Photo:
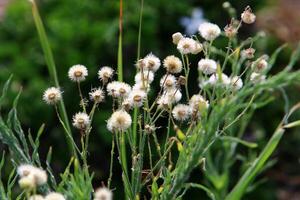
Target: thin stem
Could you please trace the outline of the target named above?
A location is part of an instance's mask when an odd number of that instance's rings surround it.
[[[86,113],[86,109],[84,100],[81,89],[80,82],[77,82],[78,89],[81,101],[80,103],[80,107],[81,105],[85,114]]]
[[[114,143],[115,137],[113,132],[112,137],[112,142],[111,153],[110,166],[109,177],[107,185],[109,186],[106,186],[110,189],[112,179],[113,171],[113,161],[114,153],[115,141]]]
[[[123,31],[122,27],[123,15],[123,0],[120,0],[120,4],[119,21],[119,30],[118,51],[118,61],[117,66],[118,81],[123,81],[123,65],[122,48],[122,37]]]

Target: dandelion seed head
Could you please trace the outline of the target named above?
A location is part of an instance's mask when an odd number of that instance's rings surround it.
[[[185,37],[179,32],[177,32],[172,35],[172,40],[175,45],[177,45],[182,38]]]
[[[111,78],[112,80],[113,74],[114,76],[114,71],[111,67],[105,66],[101,68],[100,69],[98,72],[98,78],[105,83],[107,83]]]
[[[241,18],[243,22],[247,24],[251,24],[255,22],[256,18],[255,14],[254,14],[249,6],[248,6],[241,15]]]
[[[150,84],[153,82],[154,78],[154,73],[151,71],[147,70],[143,71],[145,70],[141,71],[139,71],[135,76],[135,83],[139,83]]]
[[[132,90],[140,90],[145,92],[148,93],[150,92],[150,84],[149,83],[147,84],[148,83],[144,84],[146,83],[143,84],[142,82],[138,82],[134,84],[132,88]]]
[[[176,84],[177,81],[175,76],[170,74],[166,74],[168,75],[164,75],[161,79],[160,82],[160,86],[164,88],[165,90],[169,90],[175,88]]]
[[[96,89],[92,89],[90,93],[89,91],[90,100],[91,100],[98,104],[99,103],[101,103],[104,99],[104,91],[100,88],[94,88]]]
[[[120,110],[115,112],[114,112],[108,120],[107,122],[107,126],[108,130],[112,132],[119,131],[124,131],[128,129],[131,126],[132,122],[131,116],[125,111],[124,110]]]
[[[41,169],[29,164],[22,164],[17,168],[17,172],[21,179],[25,177],[30,177],[27,181],[25,178],[25,183],[31,179],[33,179],[34,183],[34,184],[38,185],[42,185],[46,183],[47,181],[47,173],[42,169]]]
[[[75,65],[70,68],[68,72],[68,77],[69,77],[71,81],[78,82],[84,81],[85,80],[87,75],[88,75],[88,71],[86,67],[83,65],[77,64],[79,65]]]
[[[163,64],[163,65],[167,71],[168,72],[172,74],[176,74],[181,72],[182,70],[182,64],[181,60],[177,57],[173,55],[169,55],[171,56],[168,56],[164,59]]]
[[[178,104],[173,108],[172,113],[173,116],[176,120],[181,121],[185,121],[190,118],[191,112],[191,107],[187,105],[183,104]]]
[[[190,53],[195,54],[196,54],[200,53],[203,49],[203,45],[199,42],[195,41],[194,47],[192,52]]]
[[[32,195],[34,196],[30,196],[29,199],[30,200],[45,200],[43,196],[41,195]]]
[[[198,70],[204,73],[205,74],[211,74],[216,72],[217,68],[217,64],[214,60],[210,59],[201,59],[198,63]]]
[[[43,95],[43,99],[47,104],[52,105],[56,104],[56,103],[62,99],[62,93],[60,89],[55,87],[51,87],[45,90]]]
[[[61,194],[56,192],[52,192],[48,194],[45,198],[45,200],[66,200],[66,198]]]
[[[179,42],[178,41],[177,48],[181,54],[189,54],[195,52],[196,42],[196,41],[191,38],[186,37],[182,38]]]
[[[146,93],[144,91],[140,90],[135,90],[131,91],[131,92],[128,97],[130,104],[134,106],[135,107],[140,107],[142,106],[144,101],[146,97]]]
[[[225,87],[229,85],[230,84],[230,80],[228,76],[226,74],[222,73],[221,75],[217,74],[215,74],[211,75],[208,81],[208,84],[212,85],[216,85],[218,84],[223,87]]]
[[[85,113],[81,112],[77,113],[73,116],[73,126],[78,129],[83,130],[85,130],[90,124],[90,120],[89,116]]]
[[[109,95],[115,98],[119,98],[119,97],[123,98],[127,97],[131,90],[131,86],[126,83],[117,81],[112,81],[114,82],[110,82],[107,86],[107,90],[108,94]]]
[[[266,70],[268,66],[268,62],[264,59],[263,58],[259,58],[257,61],[253,62],[253,64],[251,66],[252,70],[257,73],[260,73]]]
[[[105,187],[100,187],[102,188],[99,188],[95,191],[94,196],[94,200],[112,200],[113,196],[113,194],[109,189]]]
[[[250,80],[253,84],[257,84],[262,82],[265,81],[266,77],[265,75],[259,73],[253,72],[253,74],[252,72],[250,76]]]
[[[30,175],[20,178],[20,180],[18,181],[20,188],[25,189],[31,190],[35,188],[36,188],[37,184],[36,186],[36,182],[35,179],[33,175]]]
[[[236,90],[240,90],[243,86],[243,82],[241,78],[237,76],[233,76],[235,77],[231,77],[230,80],[230,84],[232,88],[232,89],[236,91]]]
[[[218,25],[212,23],[206,22],[205,22],[201,24],[200,25],[198,29],[200,34],[204,39],[208,41],[212,41],[214,40],[220,35],[221,31]]]
[[[143,60],[145,63],[146,70],[149,70],[155,72],[158,70],[161,64],[161,63],[160,59],[156,56],[153,54],[151,53],[147,55]]]
[[[200,106],[201,107],[207,109],[209,107],[209,103],[208,102],[204,97],[199,94],[196,94],[192,96],[189,101],[189,105],[193,108],[191,109],[194,109],[198,110]]]

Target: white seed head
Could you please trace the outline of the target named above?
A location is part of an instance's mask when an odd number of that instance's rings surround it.
[[[225,87],[229,85],[230,84],[230,80],[226,74],[222,73],[220,77],[218,74],[215,74],[211,75],[208,81],[208,84],[213,85],[218,85],[218,84],[223,87]]]
[[[127,97],[131,90],[131,86],[123,82],[115,81],[112,82],[107,85],[107,89],[108,95],[109,95],[115,98],[123,98]]]
[[[132,88],[132,92],[134,90],[139,90],[143,91],[147,93],[149,93],[150,89],[150,84],[143,84],[142,82],[138,82],[134,84]]]
[[[167,71],[168,72],[174,74],[180,73],[182,70],[182,64],[181,60],[177,57],[173,55],[169,55],[171,56],[168,56],[164,59],[163,64],[163,65]]]
[[[190,38],[184,37],[186,38],[182,38],[179,42],[178,41],[177,48],[181,54],[186,54],[195,53],[196,43],[196,41],[191,38]]]
[[[268,63],[265,59],[261,58],[257,59],[259,60],[253,62],[251,66],[252,70],[257,73],[260,73],[264,71],[268,68]]]
[[[89,92],[90,99],[96,103],[101,103],[104,99],[105,98],[104,95],[104,91],[100,88],[95,89],[97,88],[93,89],[92,89],[90,93]]]
[[[205,22],[201,24],[200,25],[198,29],[200,34],[204,39],[208,41],[212,41],[214,40],[220,35],[221,31],[218,25],[212,23],[206,22]]]
[[[203,49],[203,45],[199,42],[195,41],[195,45],[194,43],[195,46],[192,52],[190,53],[195,54],[196,54],[200,53]]]
[[[43,96],[43,100],[48,104],[53,105],[55,104],[62,99],[62,93],[60,89],[55,87],[51,87],[47,89],[44,92]]]
[[[230,80],[230,84],[232,88],[232,89],[236,91],[241,89],[243,86],[243,82],[241,78],[237,76],[233,76],[235,77],[231,77]]]
[[[191,115],[191,107],[187,105],[183,104],[178,104],[173,108],[172,113],[173,116],[176,120],[181,121],[186,121]]]
[[[177,32],[172,35],[172,40],[175,45],[177,45],[182,38],[185,37],[179,32]]]
[[[45,198],[45,200],[66,200],[66,198],[61,194],[56,192],[52,192],[48,194]]]
[[[257,84],[262,82],[265,81],[266,77],[265,75],[254,72],[253,73],[252,72],[250,76],[250,80],[253,84]]]
[[[248,6],[241,15],[241,18],[243,22],[247,24],[251,24],[255,22],[256,18],[255,14],[254,14],[249,6]]]
[[[162,96],[159,97],[157,101],[158,107],[163,108],[171,106],[171,105],[180,101],[182,97],[182,95],[181,90],[173,88],[175,89],[171,89],[164,92]]]
[[[217,68],[217,64],[214,60],[210,59],[201,59],[198,63],[198,70],[204,73],[205,74],[211,74],[216,72]]]
[[[160,85],[163,89],[167,90],[174,89],[176,85],[176,83],[177,81],[175,76],[170,74],[166,74],[168,75],[164,75],[161,79],[160,81]]]
[[[145,71],[143,70],[141,71],[139,71],[135,76],[135,83],[151,84],[153,82],[154,78],[154,73],[152,71],[146,70]]]
[[[41,195],[32,195],[34,196],[30,196],[29,199],[30,200],[44,200],[44,197]]]
[[[73,126],[78,129],[85,130],[90,124],[90,120],[89,116],[85,113],[81,112],[77,113],[73,116]]]
[[[119,131],[124,131],[128,129],[131,126],[132,122],[131,116],[125,111],[124,110],[120,110],[115,112],[114,112],[108,120],[107,122],[107,126],[108,130],[112,132]]]
[[[20,180],[18,181],[20,188],[24,189],[31,190],[35,188],[36,188],[37,185],[35,179],[33,175],[30,175],[20,178]]]
[[[189,101],[189,105],[193,108],[191,109],[195,109],[198,110],[199,108],[199,107],[207,109],[209,106],[209,104],[207,100],[204,100],[206,99],[202,96],[198,94],[196,94],[192,96]]]
[[[94,196],[94,200],[112,200],[113,196],[113,194],[109,189],[105,187],[100,187],[102,188],[99,188],[95,191]]]
[[[241,57],[245,59],[250,59],[254,58],[255,50],[256,49],[250,48],[246,49],[245,49],[241,51]]]
[[[156,56],[153,54],[152,53],[148,54],[143,60],[145,65],[146,70],[149,70],[155,72],[158,70],[161,64],[160,59]]]
[[[47,181],[47,174],[44,170],[28,164],[23,164],[18,167],[17,172],[21,178],[21,179],[27,177],[31,176],[30,177],[28,180],[33,178],[34,184],[38,185],[42,185],[46,183]],[[27,181],[25,178],[25,182]]]
[[[146,93],[144,91],[140,90],[134,90],[129,94],[128,99],[131,105],[135,107],[140,107],[142,106],[144,101],[146,98]]]
[[[86,67],[83,65],[77,64],[79,65],[75,65],[70,68],[68,72],[68,75],[71,81],[78,82],[80,82],[85,80],[87,75],[88,75],[88,71]]]
[[[33,166],[29,164],[23,164],[19,166],[18,165],[17,172],[20,177],[24,177],[29,175],[33,173],[36,168],[36,167]]]
[[[114,76],[114,71],[111,67],[105,66],[101,68],[100,69],[98,72],[98,78],[105,83],[107,83],[111,78],[112,80],[113,74]]]

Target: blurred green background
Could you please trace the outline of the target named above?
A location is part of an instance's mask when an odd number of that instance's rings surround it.
[[[67,72],[69,67],[79,63],[88,67],[89,73],[88,79],[83,85],[84,91],[88,91],[93,87],[98,86],[97,73],[99,67],[106,65],[116,67],[119,1],[115,0],[40,0],[37,1],[49,38],[58,70],[58,74],[64,94],[68,112],[70,118],[79,108],[76,86],[67,79]],[[61,127],[57,126],[58,122],[53,109],[42,102],[41,97],[44,90],[51,85],[42,51],[32,17],[30,5],[27,0],[0,0],[0,84],[2,85],[10,74],[14,75],[12,97],[6,101],[8,110],[14,96],[21,86],[23,90],[19,105],[19,116],[25,129],[37,130],[42,123],[46,123],[46,133],[42,136],[41,157],[44,158],[49,147],[53,145],[53,167],[56,173],[62,172],[67,162],[67,149]],[[230,17],[222,8],[222,0],[144,0],[144,8],[141,47],[141,56],[151,52],[162,58],[177,51],[171,41],[171,34],[178,31],[191,33],[195,27],[191,25],[204,19],[216,23],[222,27],[230,22]],[[281,54],[275,71],[282,69],[288,61],[290,53],[300,38],[300,2],[296,0],[245,0],[241,1],[230,1],[240,14],[248,4],[258,16],[256,25],[241,28],[240,35],[244,39],[259,30],[264,30],[268,36],[254,46],[263,54],[270,54],[278,46],[286,42],[291,45]],[[300,137],[296,130],[287,133],[276,154],[277,164],[263,174],[267,181],[245,198],[250,199],[300,199],[300,173],[299,169]],[[95,186],[100,186],[101,181],[105,181],[108,177],[110,142],[111,138],[105,127],[105,121],[111,113],[109,102],[100,105],[93,125],[94,133],[91,137],[90,156],[91,170],[95,171]],[[125,80],[130,83],[135,72],[134,64],[136,60],[138,29],[140,2],[136,0],[124,0],[124,66]],[[263,144],[275,128],[283,114],[283,101],[278,97],[275,101],[255,114],[255,121],[248,129],[250,135]],[[299,88],[293,87],[287,89],[287,93],[290,98],[290,104],[299,100]],[[187,193],[191,198],[200,195],[196,191],[192,190]],[[116,186],[121,184],[121,179],[115,179]],[[5,147],[0,145],[1,152]],[[184,23],[188,23],[189,27],[185,27]],[[220,39],[220,44],[226,43]],[[281,93],[275,94],[280,98]]]

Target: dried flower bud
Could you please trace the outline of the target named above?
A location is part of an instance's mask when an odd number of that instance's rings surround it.
[[[227,25],[224,29],[226,37],[231,38],[235,37],[237,33],[237,28],[235,27],[231,24]]]
[[[146,133],[148,134],[153,133],[156,129],[156,127],[152,125],[148,124],[146,124],[144,128]]]
[[[243,13],[241,14],[241,18],[243,22],[247,24],[251,24],[255,22],[256,18],[255,13],[254,15],[250,7],[251,6],[247,6]]]
[[[179,76],[178,81],[177,79],[177,83],[178,87],[180,85],[185,85],[186,83],[186,77],[182,76]]]
[[[254,58],[255,50],[256,49],[250,48],[246,49],[245,49],[241,51],[241,56],[246,59],[250,59]]]

